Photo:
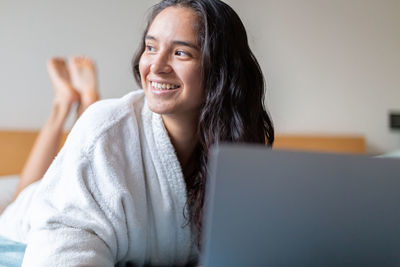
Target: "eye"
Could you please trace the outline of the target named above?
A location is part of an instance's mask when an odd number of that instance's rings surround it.
[[[184,51],[180,50],[179,50],[175,52],[175,55],[183,57],[189,57],[192,56],[188,53]]]
[[[155,48],[154,47],[150,45],[146,45],[146,51],[151,52],[155,52]]]

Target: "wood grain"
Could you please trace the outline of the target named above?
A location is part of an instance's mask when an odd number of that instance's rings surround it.
[[[358,154],[366,154],[366,145],[365,138],[361,136],[329,136],[307,135],[278,135],[274,143],[274,149],[281,149],[298,150],[307,151],[322,152],[335,153]]]
[[[334,136],[304,135],[276,135],[275,142],[273,148],[276,149],[284,149],[323,152],[340,153],[362,154],[366,153],[366,148],[365,139],[361,136]],[[33,145],[38,133],[37,131],[7,130],[0,131],[0,175],[8,175],[19,174],[21,171]],[[64,133],[62,144],[63,144],[68,133]]]
[[[19,174],[23,168],[24,164],[28,157],[31,149],[38,134],[38,131],[6,130],[4,131],[0,131],[0,175],[8,175]],[[61,146],[64,143],[67,135],[67,133],[65,133],[62,138]]]

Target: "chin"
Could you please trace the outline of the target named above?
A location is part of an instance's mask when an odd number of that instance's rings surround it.
[[[173,109],[162,104],[155,104],[150,102],[152,101],[148,101],[148,103],[147,103],[150,110],[155,113],[162,115],[171,114],[173,111]]]

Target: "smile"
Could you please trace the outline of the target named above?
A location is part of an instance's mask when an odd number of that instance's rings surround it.
[[[171,90],[179,88],[181,86],[172,84],[166,83],[153,82],[155,81],[151,82],[151,86],[155,89],[160,90]]]

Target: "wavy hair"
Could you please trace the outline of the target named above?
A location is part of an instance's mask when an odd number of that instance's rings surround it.
[[[261,69],[255,57],[249,47],[245,28],[239,17],[231,7],[219,0],[164,0],[154,6],[149,16],[147,26],[144,32],[141,44],[133,60],[132,64],[135,80],[141,87],[141,79],[139,69],[139,63],[141,56],[145,49],[145,37],[152,22],[159,13],[166,8],[172,6],[190,8],[197,14],[197,24],[198,38],[201,49],[202,78],[205,92],[205,96],[199,116],[198,128],[199,142],[195,151],[198,161],[197,171],[192,177],[185,177],[187,193],[188,216],[184,213],[189,222],[196,227],[198,244],[201,248],[201,235],[207,168],[208,153],[211,145],[223,142],[241,142],[266,144],[271,147],[274,140],[274,130],[273,125],[264,105],[265,83]]]

